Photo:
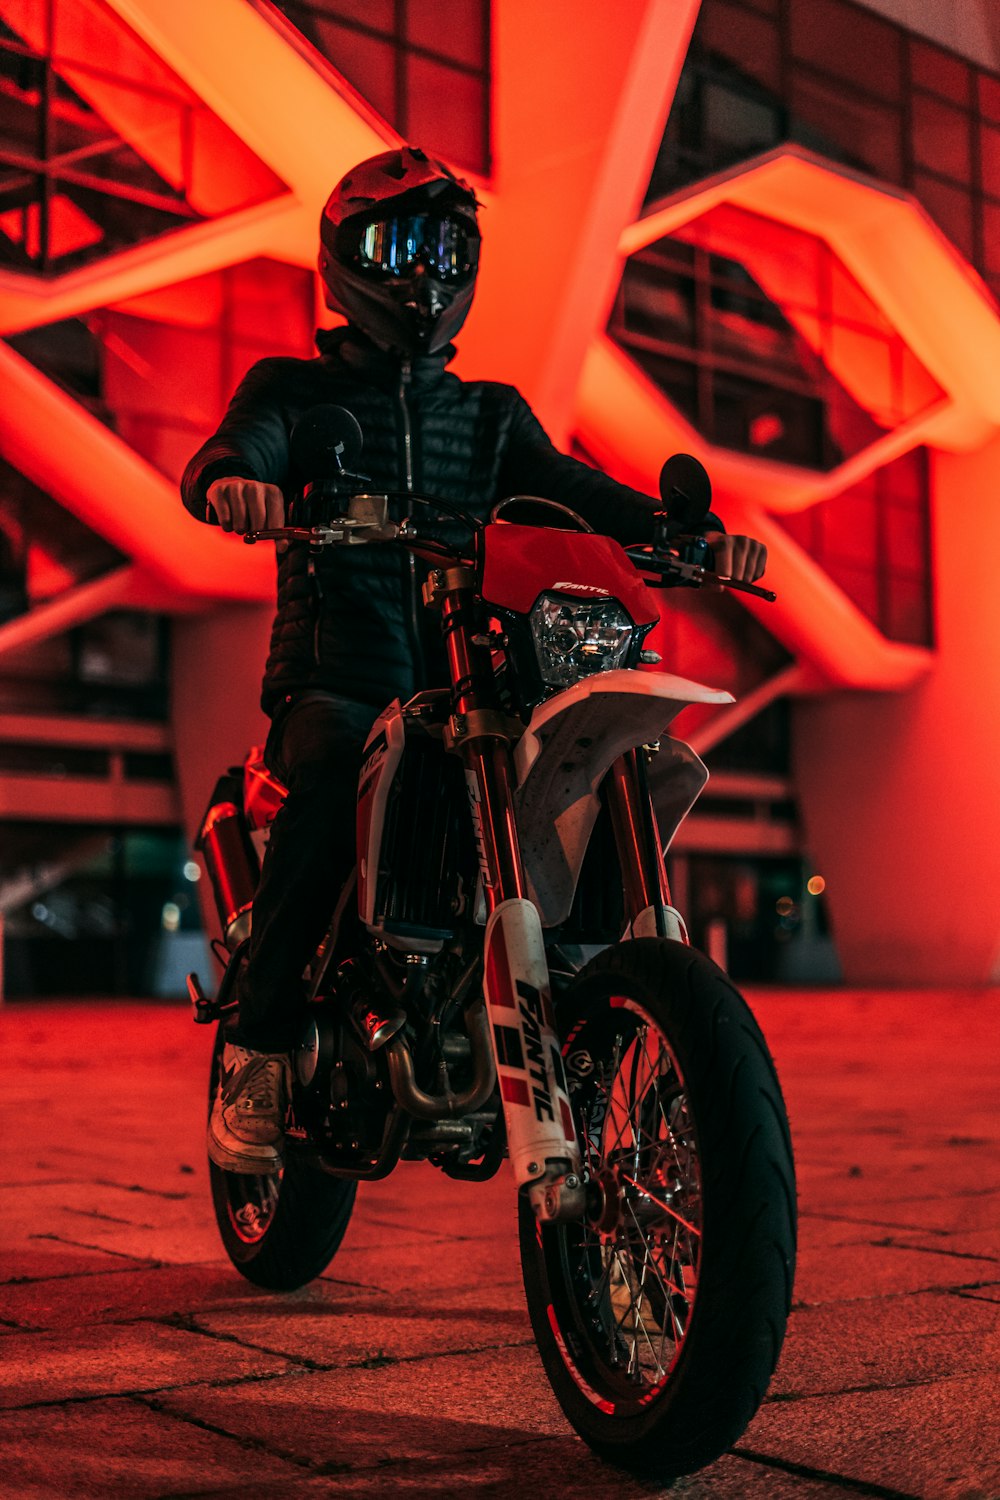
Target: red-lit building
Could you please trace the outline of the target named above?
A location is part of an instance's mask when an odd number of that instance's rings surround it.
[[[518,384],[558,442],[650,493],[665,455],[680,448],[704,458],[726,524],[767,541],[776,606],[674,594],[660,647],[673,670],[733,690],[738,705],[680,721],[714,776],[671,854],[673,887],[699,938],[743,977],[980,984],[996,977],[1000,953],[1000,805],[993,768],[1000,731],[1000,614],[992,572],[1000,534],[1000,35],[988,4],[945,8],[920,0],[623,0],[614,6],[555,0],[0,0],[0,887],[11,991],[169,987],[180,947],[201,943],[184,847],[218,769],[264,733],[256,701],[273,596],[273,560],[190,521],[176,496],[177,477],[252,360],[273,352],[309,355],[322,308],[313,271],[319,210],[332,184],[352,163],[403,137],[443,155],[472,179],[483,202],[484,259],[475,306],[461,337],[456,371]]]

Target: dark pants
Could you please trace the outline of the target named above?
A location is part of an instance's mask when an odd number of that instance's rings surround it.
[[[328,693],[308,692],[278,709],[265,751],[267,766],[287,785],[288,797],[273,822],[253,908],[249,961],[239,985],[239,1042],[260,1051],[286,1051],[299,1040],[305,1011],[302,971],[328,926],[336,899],[355,862],[355,815],[358,775],[364,743],[378,710],[367,704]]]

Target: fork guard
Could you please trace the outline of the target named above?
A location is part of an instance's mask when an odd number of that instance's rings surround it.
[[[501,901],[488,920],[485,937],[485,987],[512,1168],[519,1188],[525,1187],[543,1217],[563,1217],[563,1213],[544,1212],[544,1201],[562,1203],[570,1216],[575,1210],[575,1195],[583,1196],[580,1184],[580,1156],[553,1012],[541,921],[534,903],[521,897]]]

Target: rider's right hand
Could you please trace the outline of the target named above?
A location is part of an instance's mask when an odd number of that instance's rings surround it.
[[[224,531],[244,534],[248,532],[281,527],[285,525],[285,500],[281,489],[276,486],[238,477],[226,477],[214,481],[208,488],[206,497]]]

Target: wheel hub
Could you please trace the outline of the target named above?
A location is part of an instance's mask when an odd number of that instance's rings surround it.
[[[587,1189],[587,1218],[594,1230],[603,1238],[614,1236],[622,1226],[624,1216],[622,1188],[613,1170],[607,1168],[591,1180]]]

